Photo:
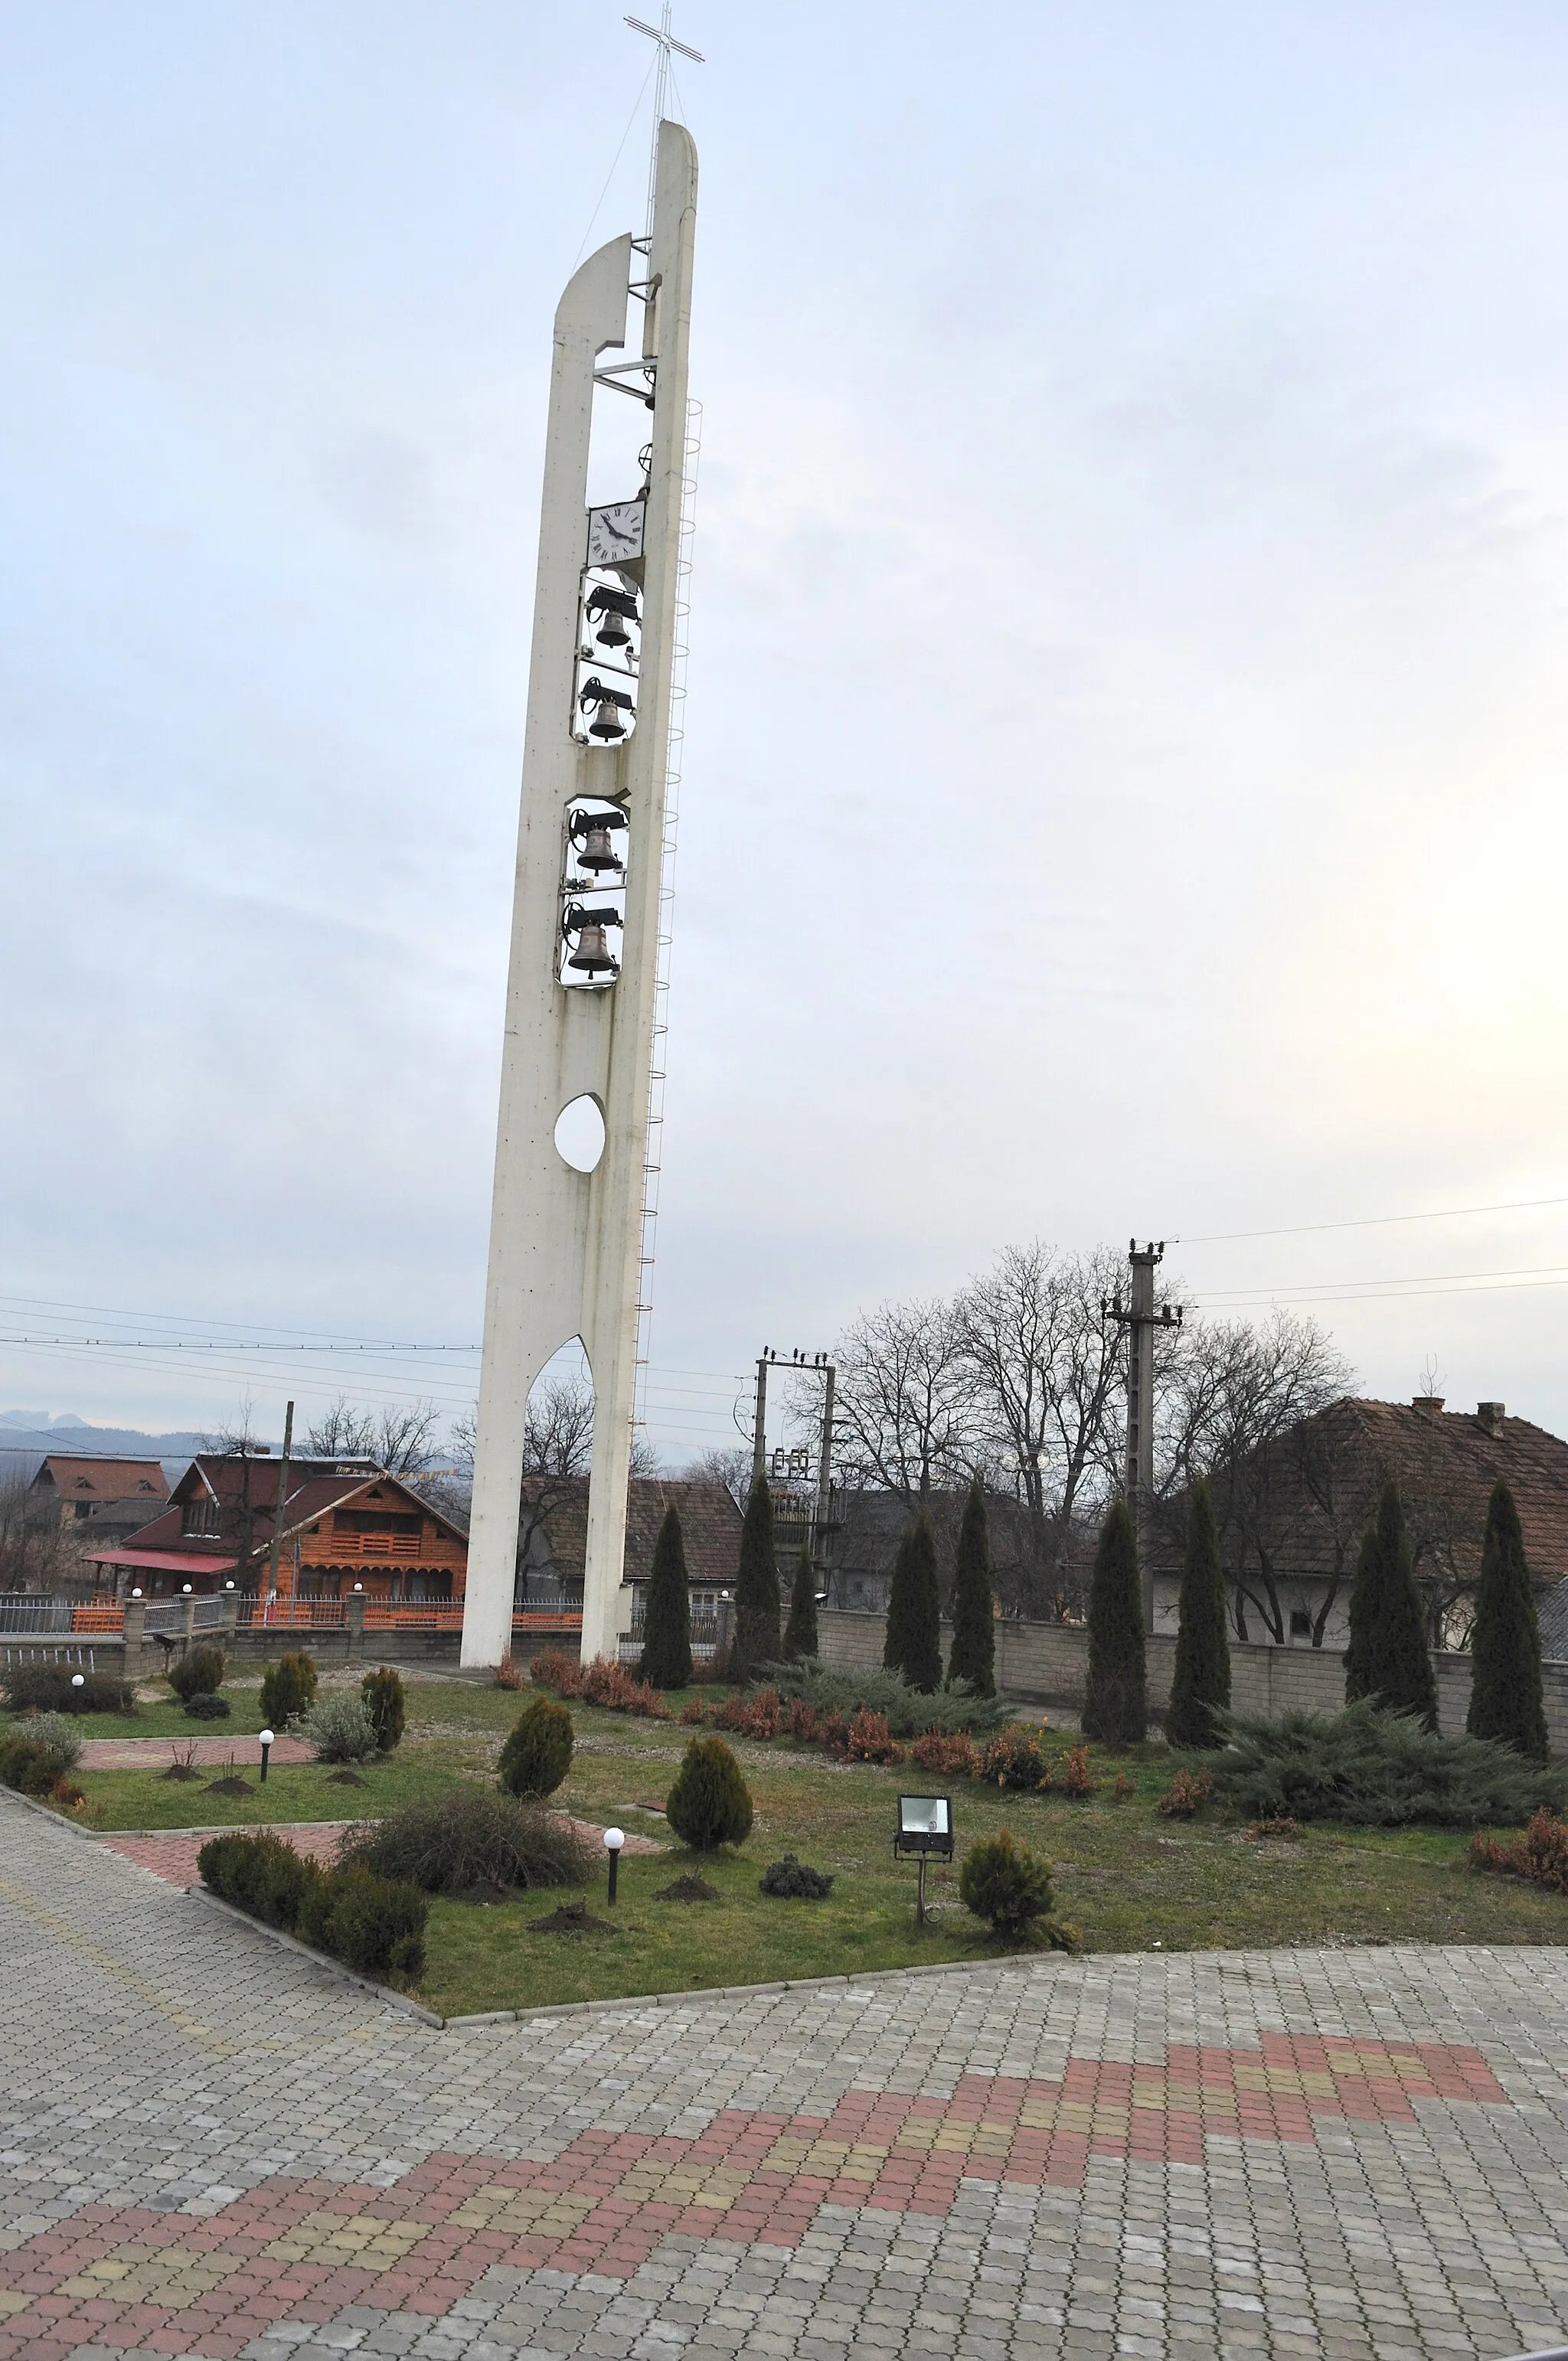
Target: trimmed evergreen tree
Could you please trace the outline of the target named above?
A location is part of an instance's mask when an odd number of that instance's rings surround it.
[[[988,1520],[983,1489],[978,1473],[971,1481],[961,1521],[957,1548],[952,1611],[953,1634],[948,1666],[948,1680],[965,1679],[978,1696],[994,1696],[995,1601],[992,1573]]]
[[[1199,1479],[1190,1497],[1179,1605],[1179,1627],[1170,1701],[1165,1720],[1166,1740],[1174,1747],[1205,1749],[1219,1742],[1212,1719],[1212,1708],[1230,1706],[1231,1682],[1225,1587],[1214,1517],[1205,1481]]]
[[[742,1682],[752,1678],[762,1666],[779,1661],[781,1605],[772,1499],[765,1473],[755,1476],[749,1493],[742,1529],[735,1600],[735,1628],[729,1667],[731,1678]]]
[[[1084,1736],[1115,1747],[1143,1741],[1147,1730],[1146,1649],[1136,1534],[1125,1499],[1119,1497],[1111,1506],[1102,1528],[1093,1565],[1088,1614],[1089,1651],[1081,1727]]]
[[[1437,1729],[1437,1698],[1409,1541],[1398,1488],[1388,1481],[1361,1543],[1349,1607],[1350,1644],[1344,1655],[1346,1703],[1368,1697],[1390,1710],[1417,1714],[1429,1730]]]
[[[1536,1599],[1527,1564],[1519,1514],[1509,1488],[1499,1480],[1490,1494],[1472,1642],[1473,1678],[1466,1729],[1473,1737],[1500,1741],[1532,1760],[1545,1764],[1549,1752],[1542,1690],[1541,1656]]]
[[[928,1521],[922,1510],[906,1530],[896,1554],[890,1589],[883,1656],[884,1667],[902,1672],[912,1686],[929,1693],[941,1686],[940,1605],[935,1543]]]
[[[803,1543],[796,1565],[784,1639],[784,1660],[793,1662],[817,1657],[818,1648],[816,1587],[816,1572],[808,1545]]]
[[[644,1644],[639,1664],[639,1677],[658,1689],[682,1688],[693,1681],[693,1663],[690,1640],[690,1602],[683,1535],[678,1511],[673,1504],[666,1509],[656,1541],[644,1607]]]

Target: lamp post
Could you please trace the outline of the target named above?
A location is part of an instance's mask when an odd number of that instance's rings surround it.
[[[264,1729],[259,1732],[260,1760],[260,1783],[265,1784],[268,1777],[270,1749],[275,1741],[275,1733],[269,1729]]]
[[[620,1828],[606,1828],[603,1838],[609,1859],[609,1874],[608,1901],[613,1906],[617,1898],[619,1861],[625,1840],[625,1834]]]
[[[75,1689],[80,1690],[85,1686],[85,1676],[79,1672],[71,1676],[71,1686]]]
[[[933,1854],[951,1860],[954,1848],[951,1805],[949,1796],[922,1796],[900,1795],[894,1848],[895,1856],[914,1854],[918,1860],[916,1924],[923,1927],[927,1914],[925,1893],[927,1859]]]

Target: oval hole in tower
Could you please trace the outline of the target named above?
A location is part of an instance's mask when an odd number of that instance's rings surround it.
[[[602,1157],[606,1140],[605,1122],[599,1105],[593,1096],[586,1093],[568,1103],[558,1116],[554,1130],[554,1145],[565,1161],[579,1173],[592,1173]]]

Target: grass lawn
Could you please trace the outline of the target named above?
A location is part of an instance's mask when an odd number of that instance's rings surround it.
[[[1090,1759],[1107,1786],[1122,1769],[1135,1788],[1124,1799],[1006,1795],[965,1780],[932,1782],[914,1769],[834,1764],[812,1750],[733,1740],[756,1804],[754,1832],[740,1854],[696,1863],[673,1842],[664,1855],[623,1858],[617,1908],[609,1913],[601,1874],[588,1898],[617,1933],[568,1937],[532,1927],[569,1894],[533,1892],[489,1908],[438,1900],[432,1906],[423,1998],[444,2014],[999,1955],[958,1898],[957,1868],[934,1863],[927,1884],[937,1918],[918,1936],[913,1923],[916,1868],[891,1856],[895,1797],[901,1786],[950,1789],[959,1848],[1003,1826],[1055,1863],[1058,1913],[1077,1924],[1089,1951],[1211,1949],[1391,1942],[1554,1943],[1568,1939],[1568,1902],[1518,1881],[1478,1876],[1465,1869],[1466,1834],[1423,1828],[1393,1832],[1317,1825],[1296,1841],[1255,1840],[1212,1812],[1190,1823],[1163,1818],[1153,1808],[1170,1774],[1162,1745]],[[366,1788],[334,1786],[323,1765],[275,1766],[265,1791],[230,1800],[140,1771],[81,1773],[90,1827],[155,1828],[370,1817],[466,1777],[488,1777],[522,1697],[475,1684],[408,1678],[409,1730],[396,1756],[363,1768]],[[577,1817],[669,1841],[661,1806],[689,1734],[684,1728],[574,1707],[577,1755],[555,1802]],[[836,1875],[835,1891],[824,1903],[773,1901],[756,1890],[762,1867],[788,1850]],[[721,1894],[714,1904],[658,1903],[655,1890],[696,1865]],[[150,1711],[120,1728],[153,1735]],[[1046,1743],[1065,1748],[1072,1735],[1051,1731]]]

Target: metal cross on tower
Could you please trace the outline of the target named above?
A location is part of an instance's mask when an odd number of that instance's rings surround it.
[[[653,111],[653,151],[651,157],[647,203],[647,236],[652,236],[656,181],[658,126],[664,118],[672,51],[676,51],[694,62],[705,62],[703,54],[674,38],[670,29],[673,0],[663,0],[661,25],[656,27],[628,15],[623,20],[627,26],[654,41],[657,50]]]

